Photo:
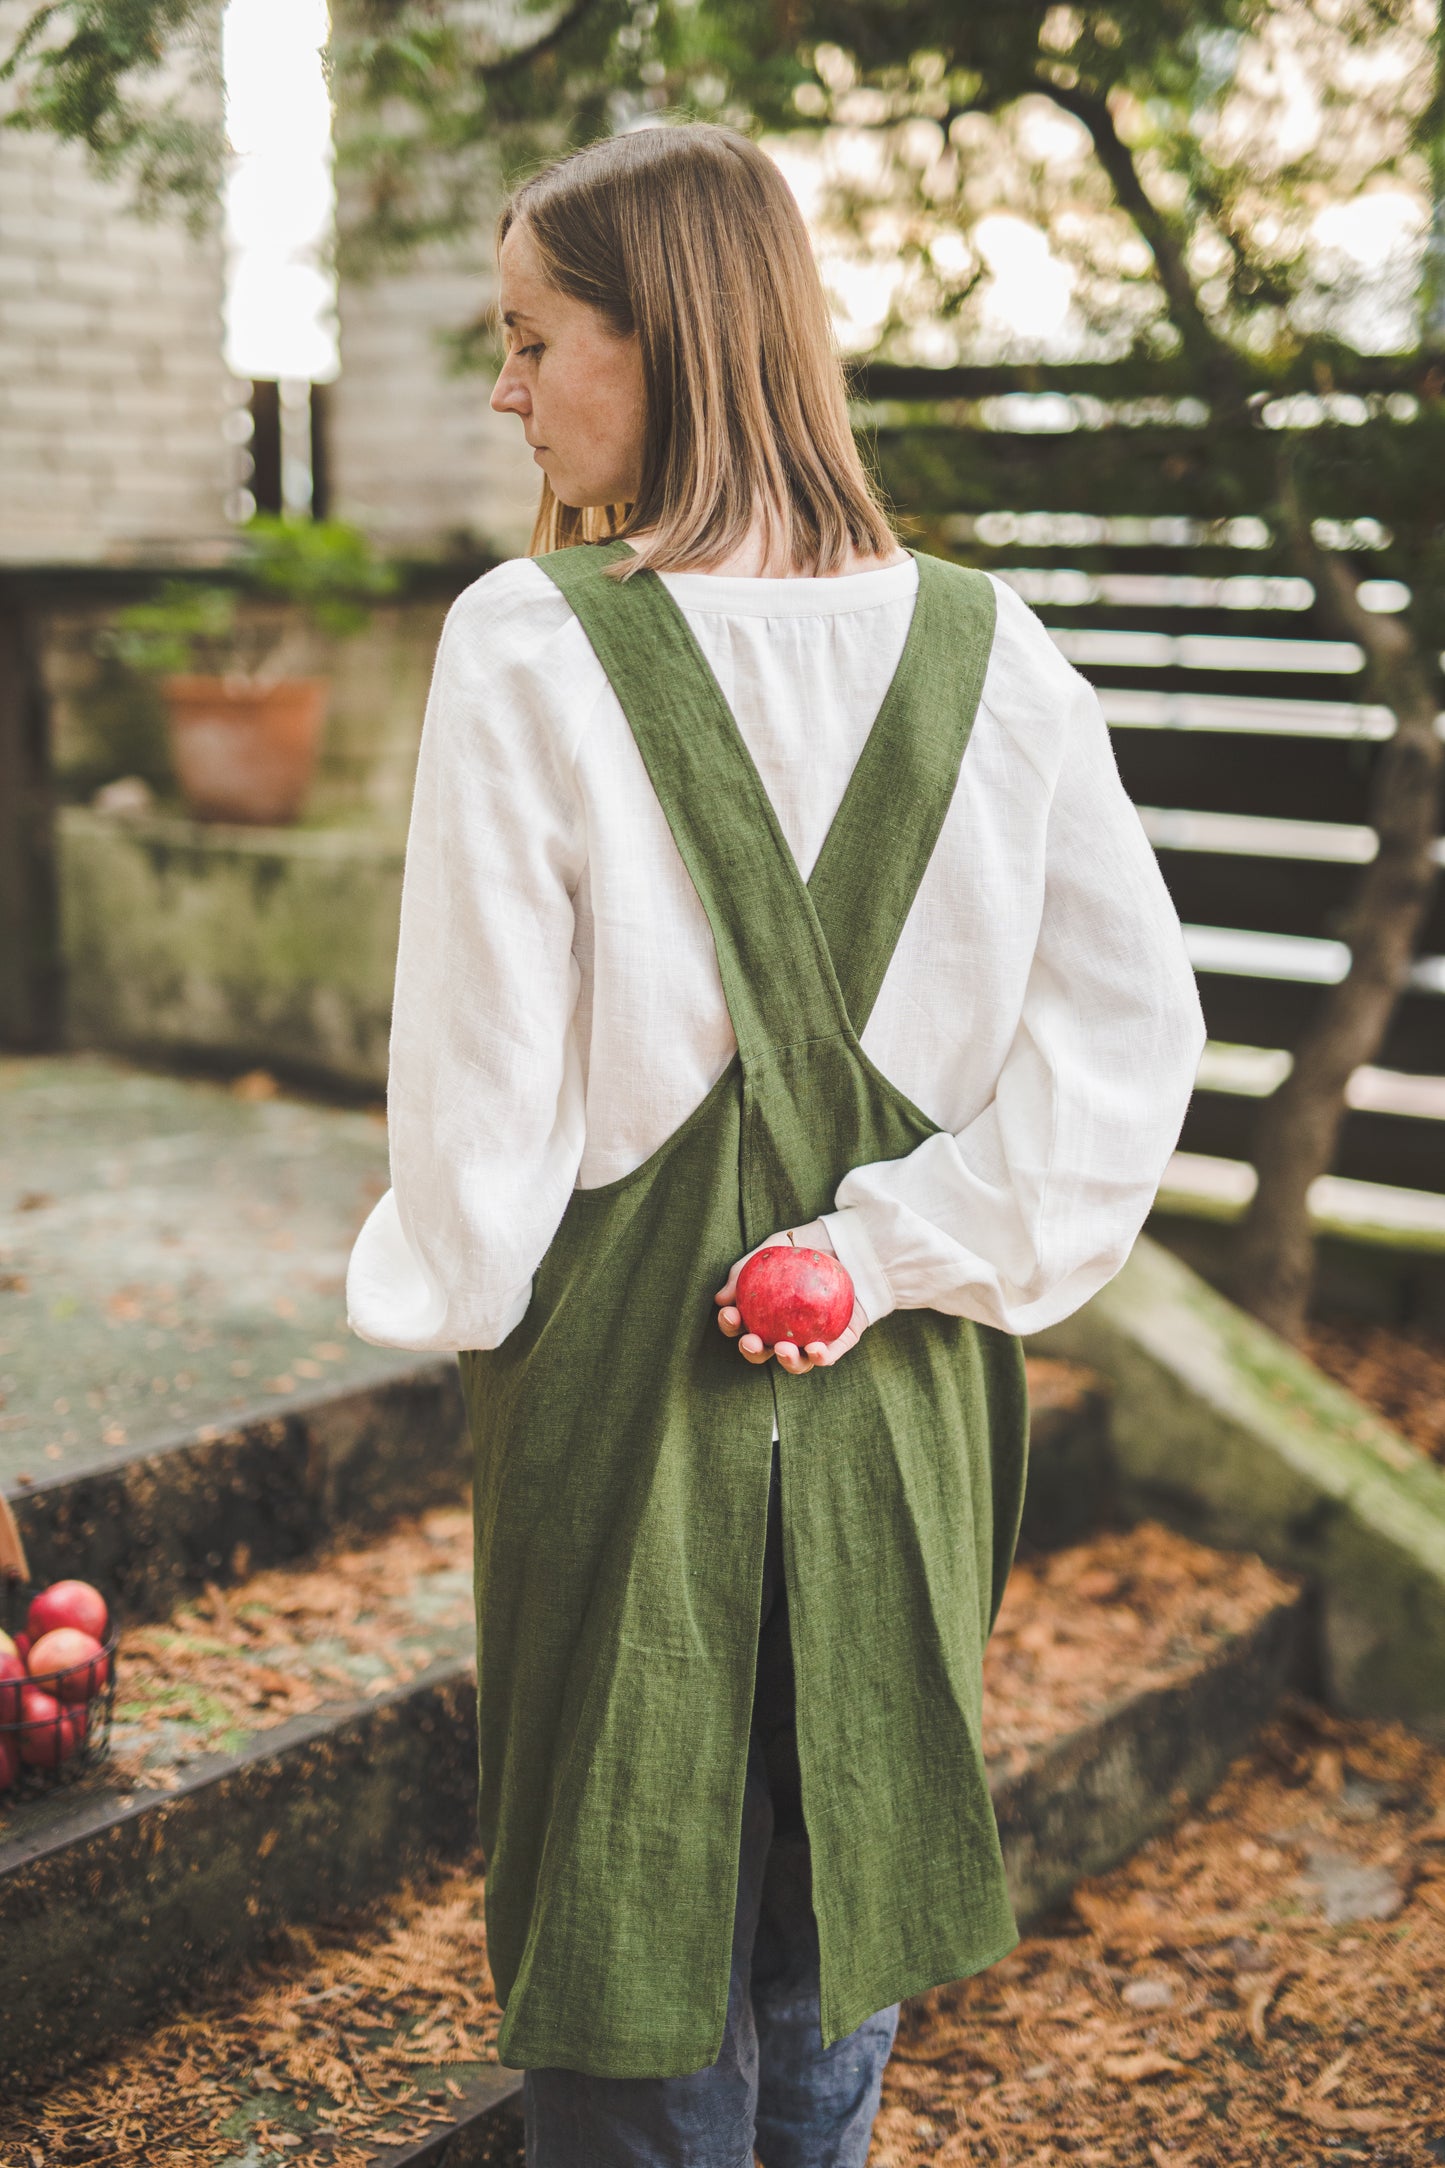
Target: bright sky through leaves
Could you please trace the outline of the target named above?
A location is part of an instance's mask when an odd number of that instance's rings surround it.
[[[326,0],[229,0],[224,20],[227,131],[234,158],[227,189],[228,265],[225,350],[228,365],[239,377],[328,379],[337,373],[334,279],[325,264],[334,215],[329,102],[320,59],[329,28]]]
[[[225,16],[226,122],[234,157],[227,195],[229,262],[225,339],[228,364],[239,376],[325,379],[336,375],[335,284],[325,262],[334,219],[329,104],[319,55],[327,34],[327,0],[228,0]],[[1324,208],[1314,224],[1319,256],[1353,274],[1354,296],[1340,307],[1336,328],[1367,351],[1387,351],[1410,340],[1414,252],[1418,248],[1419,206],[1392,189]],[[1046,236],[1025,218],[999,213],[980,220],[972,236],[989,274],[979,329],[1060,357],[1078,343],[1072,308],[1073,272],[1051,252]],[[882,327],[900,271],[890,250],[857,252],[820,232],[820,249],[845,349],[866,351]],[[867,191],[867,168],[883,151],[868,131],[844,127],[811,144],[798,138],[770,143],[815,231],[826,177],[848,176]],[[918,327],[920,358],[928,357],[926,327]]]

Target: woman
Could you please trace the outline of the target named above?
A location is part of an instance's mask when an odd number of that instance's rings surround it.
[[[481,1827],[502,2060],[521,2066],[533,2168],[642,2164],[846,2168],[863,2163],[900,1998],[992,1963],[1016,1941],[979,1748],[981,1654],[1014,1552],[1027,1422],[1020,1335],[1069,1314],[1123,1263],[1178,1133],[1204,1036],[1177,918],[1116,769],[1097,700],[1006,585],[901,549],[859,463],[807,233],[777,169],[742,136],[700,125],[639,131],[577,153],[521,187],[501,219],[501,302],[508,352],[491,403],[519,419],[544,478],[534,556],[488,573],[450,612],[427,709],[406,868],[389,1089],[393,1186],[359,1236],[348,1283],[354,1329],[383,1344],[459,1351],[474,1443]],[[781,1240],[834,1251],[852,1275],[857,1305],[837,1342],[768,1347],[740,1327],[735,1276],[753,1246]]]

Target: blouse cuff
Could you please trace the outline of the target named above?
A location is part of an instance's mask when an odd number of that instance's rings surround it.
[[[358,1337],[376,1345],[439,1353],[494,1348],[519,1324],[529,1306],[534,1284],[531,1280],[502,1306],[500,1314],[483,1315],[481,1308],[452,1304],[408,1241],[393,1190],[388,1190],[374,1207],[355,1242],[349,1262],[346,1291],[349,1329]]]
[[[871,1327],[893,1311],[897,1305],[892,1289],[867,1231],[865,1211],[860,1207],[848,1206],[821,1216],[837,1256],[852,1279],[855,1295]]]

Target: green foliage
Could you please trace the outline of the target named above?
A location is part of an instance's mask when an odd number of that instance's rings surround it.
[[[989,213],[1004,211],[1042,226],[1075,276],[1075,322],[1100,354],[1184,352],[1202,389],[1223,396],[1231,353],[1256,366],[1306,351],[1320,331],[1340,269],[1321,279],[1306,242],[1317,211],[1371,187],[1426,194],[1445,181],[1445,111],[1428,0],[1119,0],[1079,6],[948,0],[520,0],[502,45],[495,15],[461,0],[334,0],[328,62],[336,111],[343,267],[356,274],[433,242],[486,230],[502,182],[545,157],[651,115],[706,116],[796,133],[840,124],[875,153],[834,185],[821,211],[860,259],[903,267],[878,346],[900,358],[952,322],[959,352],[976,348],[989,282],[974,234]],[[148,106],[138,92],[170,56],[204,45],[214,0],[54,0],[32,16],[7,67],[22,94],[13,120],[84,142],[104,164],[135,169],[148,202],[171,190],[194,208],[217,174],[214,141],[194,139],[174,102]],[[1037,114],[1047,104],[1078,143],[1073,164],[1039,156]],[[1440,314],[1445,244],[1424,265],[1423,313]],[[457,359],[487,362],[482,326],[458,327]]]
[[[161,583],[153,596],[121,612],[107,644],[111,653],[128,668],[146,674],[254,672],[273,659],[278,646],[272,633],[243,616],[240,603],[245,594],[290,603],[308,627],[333,640],[362,631],[376,602],[397,588],[396,568],[378,556],[362,532],[341,521],[302,521],[261,514],[245,529],[229,585],[170,578]]]
[[[217,216],[225,145],[219,118],[219,10],[212,0],[51,0],[30,16],[0,68],[0,81],[14,84],[19,94],[4,124],[34,131],[43,130],[85,146],[103,175],[128,174],[142,210],[154,214],[169,204],[179,204],[194,228],[209,226]]]
[[[520,0],[502,46],[495,16],[462,0],[333,0],[329,63],[337,123],[343,266],[354,272],[486,227],[503,183],[542,158],[653,115],[702,116],[793,134],[843,129],[851,149],[817,207],[832,248],[893,285],[874,351],[892,359],[1011,358],[991,340],[983,222],[999,212],[1038,226],[1074,280],[1070,334],[1098,359],[1166,365],[1173,390],[1200,398],[1224,469],[1257,462],[1264,494],[1289,472],[1305,515],[1345,454],[1341,431],[1299,433],[1260,429],[1256,392],[1275,382],[1333,382],[1357,272],[1322,258],[1310,235],[1320,210],[1372,191],[1428,206],[1445,188],[1445,89],[1440,8],[1424,0],[1119,0],[1076,5],[960,0]],[[136,167],[150,196],[168,186],[185,201],[202,167],[181,154],[172,107],[145,105],[139,90],[214,17],[207,0],[58,0],[33,15],[7,68],[22,93],[15,120],[85,142],[103,163]],[[1436,588],[1445,542],[1422,475],[1390,430],[1350,434],[1361,500],[1386,514],[1399,495],[1390,566],[1421,597]],[[1445,239],[1418,264],[1402,263],[1401,339],[1440,338],[1445,315]],[[488,323],[456,327],[454,358],[483,366],[494,358]],[[283,546],[276,572],[328,608],[325,566],[287,564]],[[1429,415],[1441,401],[1421,376]]]
[[[429,241],[486,233],[505,181],[549,158],[656,112],[709,115],[749,125],[749,103],[728,94],[732,63],[749,68],[749,80],[766,80],[767,68],[731,30],[728,7],[704,0],[526,0],[512,17],[509,42],[501,46],[485,12],[446,0],[335,0],[329,53],[342,207],[340,259],[353,275],[399,259]],[[788,84],[803,72],[785,43],[780,60]],[[759,8],[749,0],[735,11],[755,29]],[[471,359],[486,358],[473,338]]]
[[[107,643],[110,652],[128,668],[144,674],[167,674],[196,671],[206,674],[224,674],[233,667],[238,603],[235,589],[171,579],[161,583],[154,596],[121,612]]]
[[[395,591],[399,579],[394,565],[379,557],[365,534],[347,522],[299,520],[258,514],[242,532],[243,552],[238,569],[243,580],[258,593],[283,597],[295,604],[318,630],[331,637],[345,637],[364,629],[374,603]]]

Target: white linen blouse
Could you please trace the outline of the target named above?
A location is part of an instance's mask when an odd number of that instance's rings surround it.
[[[517,1326],[572,1191],[621,1178],[665,1141],[703,1098],[736,1051],[710,932],[617,699],[578,622],[547,575],[522,558],[483,576],[450,609],[424,719],[405,867],[388,1085],[391,1185],[360,1230],[347,1274],[350,1325],[364,1340],[420,1350],[491,1349]],[[871,1323],[898,1307],[928,1307],[1025,1334],[1064,1318],[1107,1282],[1127,1258],[1178,1136],[1206,1034],[1180,926],[1138,815],[1122,787],[1098,699],[1015,592],[997,579],[997,627],[982,697],[949,812],[864,1032],[864,1051],[940,1129],[904,1158],[855,1167],[841,1181],[826,1225]],[[663,574],[721,685],[804,879],[810,873],[904,646],[918,584],[914,560],[833,579]]]

